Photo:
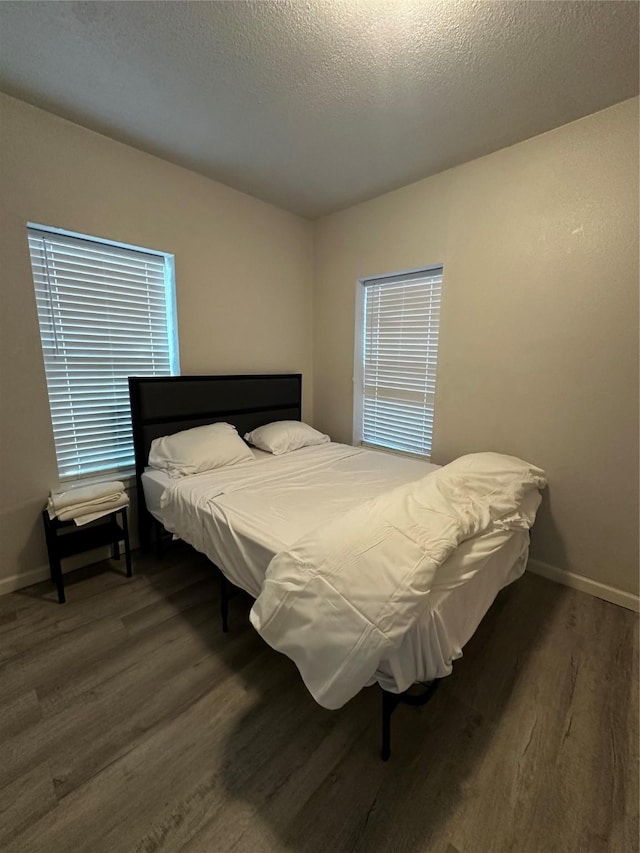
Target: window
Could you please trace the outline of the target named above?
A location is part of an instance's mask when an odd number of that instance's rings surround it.
[[[426,456],[430,456],[432,441],[442,275],[441,266],[415,272],[361,280],[358,286],[358,320],[361,330],[356,336],[354,430],[356,442]]]
[[[128,375],[165,375],[178,373],[178,360],[173,281],[173,256],[62,231],[29,224],[28,238],[59,474],[61,478],[130,468],[134,461],[128,389]]]

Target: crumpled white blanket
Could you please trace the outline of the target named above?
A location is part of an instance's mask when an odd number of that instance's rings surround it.
[[[530,497],[547,484],[543,470],[517,458],[491,452],[466,455],[422,479],[387,492],[305,535],[292,549],[276,554],[269,566],[263,588],[251,611],[251,623],[271,646],[289,656],[296,664],[308,689],[320,705],[332,709],[341,707],[371,680],[380,660],[394,651],[417,617],[438,570],[461,542],[494,529],[531,528],[540,501]]]

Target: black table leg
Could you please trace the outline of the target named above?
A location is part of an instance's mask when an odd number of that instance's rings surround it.
[[[56,584],[59,604],[65,603],[65,597],[64,582],[62,572],[61,560],[58,555],[55,539],[55,535],[52,531],[50,521],[45,510],[43,513],[45,533],[49,562],[51,580]]]
[[[132,577],[132,567],[130,549],[129,533],[128,529],[127,512],[126,506],[121,510],[122,520],[122,525],[124,541],[126,572],[127,577]]]
[[[54,558],[52,567],[51,565],[52,578],[56,584],[59,604],[65,603],[66,599],[65,594],[63,577],[61,563],[60,559]]]
[[[112,546],[112,558],[119,560],[120,558],[120,551],[119,540],[117,537],[117,533],[119,532],[117,528],[116,513],[114,513],[111,518],[112,528],[114,532],[114,540]]]

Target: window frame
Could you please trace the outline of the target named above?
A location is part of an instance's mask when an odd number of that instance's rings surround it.
[[[53,416],[49,391],[49,380],[40,323],[40,313],[28,236],[33,232],[41,232],[45,238],[50,235],[86,242],[91,246],[106,246],[158,257],[163,259],[163,271],[166,331],[169,356],[169,375],[180,375],[180,360],[175,279],[175,257],[173,253],[151,249],[128,243],[90,235],[61,228],[27,221],[27,250],[29,254],[31,279],[36,305],[36,315],[47,394],[58,477],[59,482],[67,484],[76,481],[98,482],[118,473],[121,478],[126,478],[133,474],[134,468],[132,462],[92,471],[62,473],[58,457],[58,446],[53,425]]]
[[[431,455],[378,445],[363,440],[364,378],[365,297],[366,287],[371,283],[397,279],[406,276],[428,275],[439,271],[444,284],[444,263],[435,263],[416,268],[360,277],[356,283],[354,351],[352,442],[354,446],[362,446],[379,451],[422,460],[431,460]],[[441,313],[438,322],[438,332],[441,325]],[[436,408],[434,402],[434,426]]]

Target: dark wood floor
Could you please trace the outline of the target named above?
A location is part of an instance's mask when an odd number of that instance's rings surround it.
[[[67,605],[59,606],[48,583],[0,599],[0,847],[6,853],[104,853],[314,851],[473,853],[630,853],[638,850],[638,617],[624,610],[529,574],[501,594],[449,678],[427,707],[397,709],[393,721],[393,756],[387,765],[379,760],[379,693],[368,688],[339,712],[328,712],[314,704],[291,663],[264,645],[247,622],[248,600],[233,599],[230,635],[219,631],[217,580],[205,559],[179,546],[160,564],[138,558],[133,580],[95,567],[69,577]]]

